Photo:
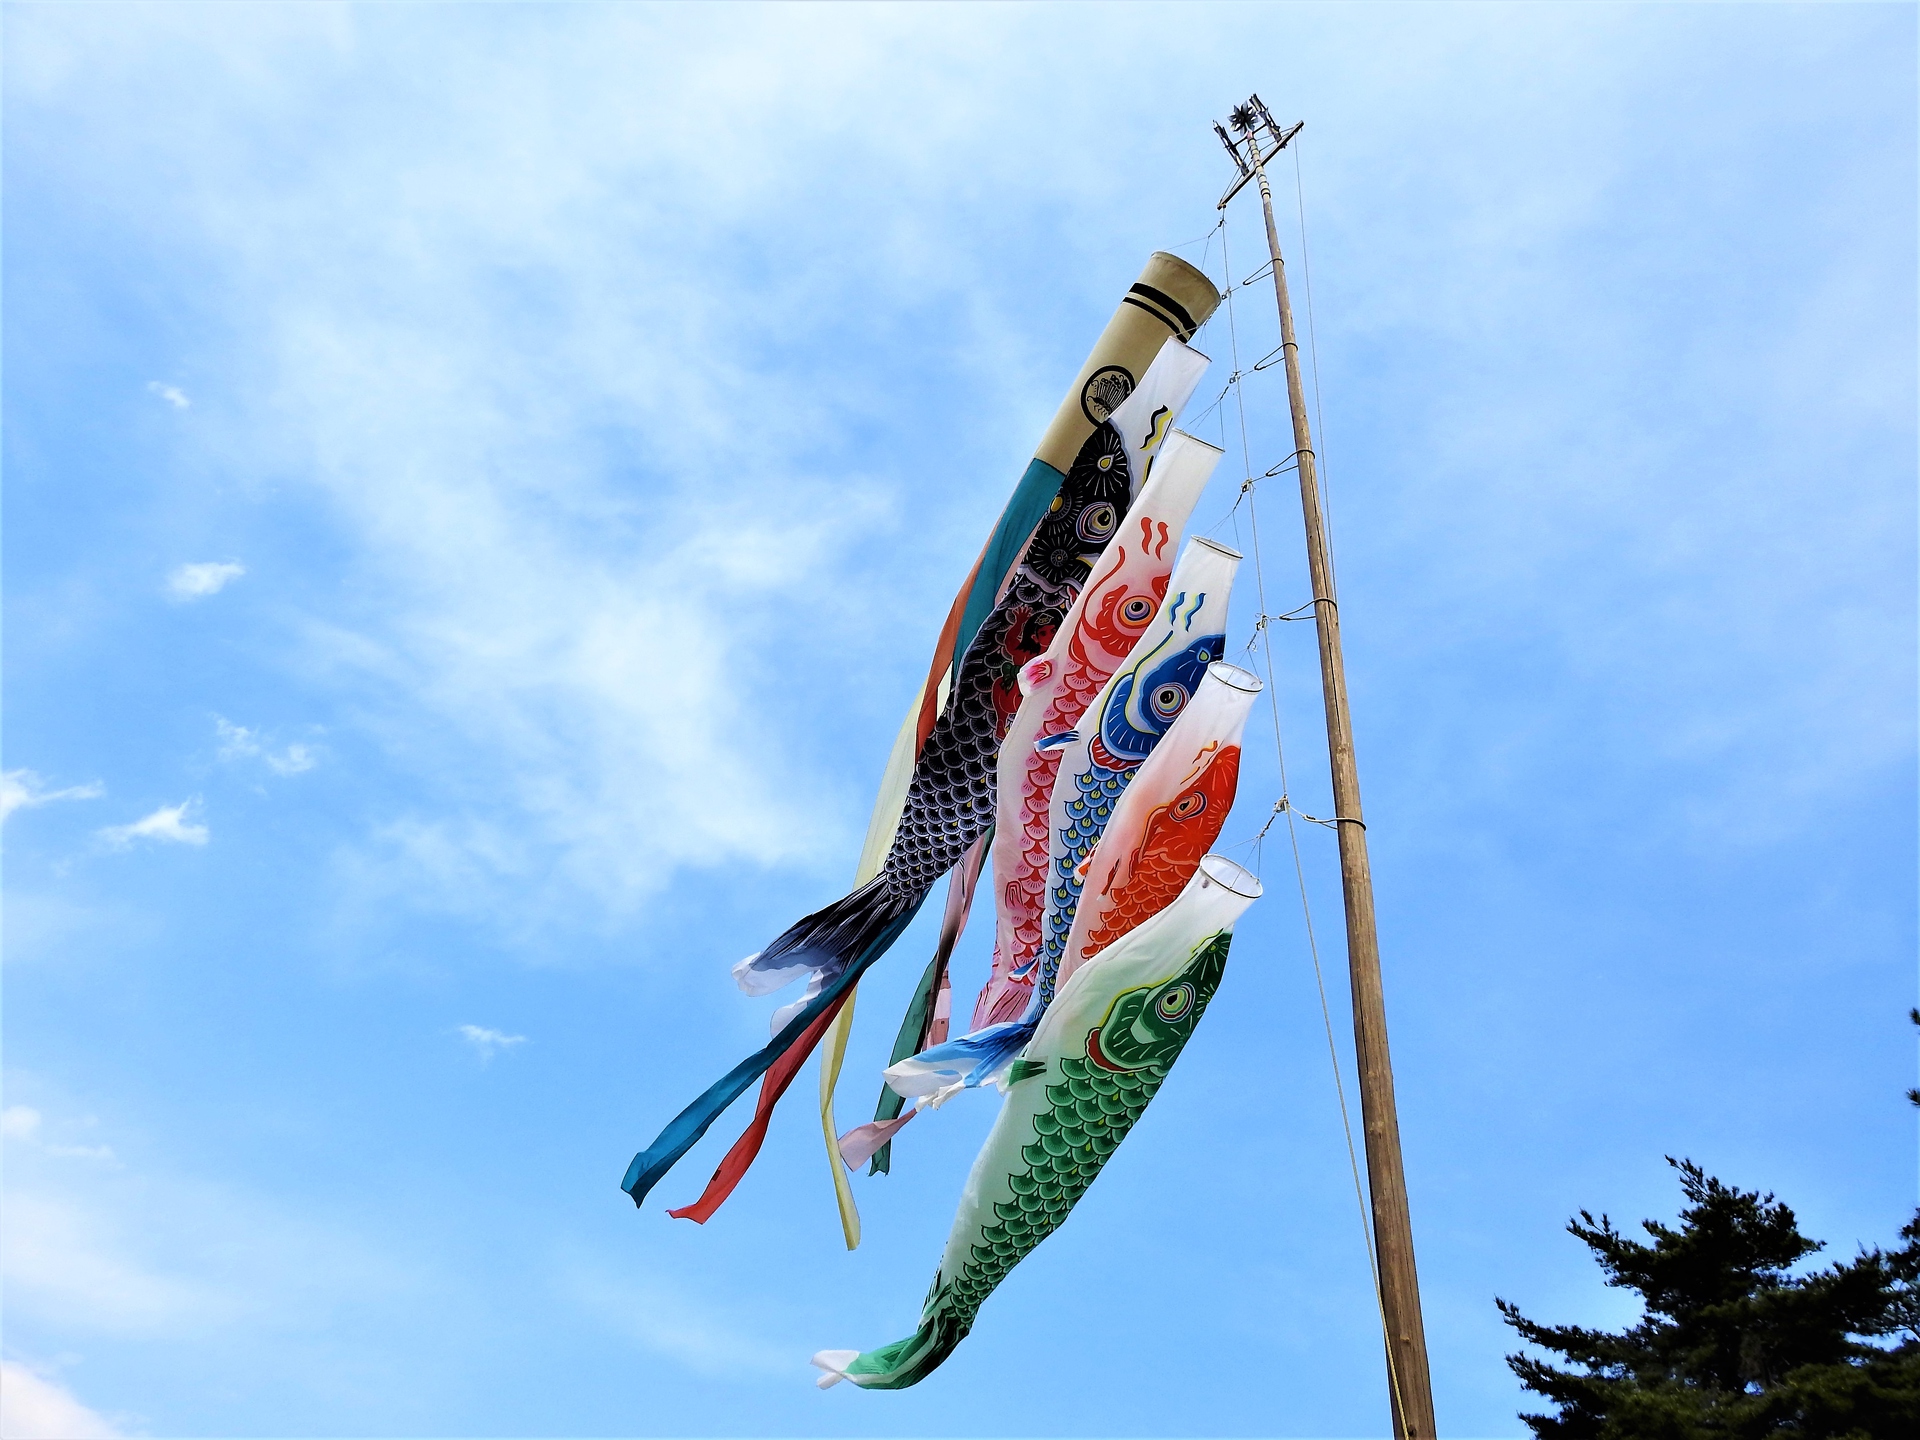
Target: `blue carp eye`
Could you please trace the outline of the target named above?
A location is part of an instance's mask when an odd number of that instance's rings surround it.
[[[1194,998],[1193,987],[1188,984],[1181,984],[1161,995],[1155,1004],[1155,1009],[1161,1020],[1174,1021],[1185,1015],[1192,1006]]]
[[[1164,720],[1170,720],[1183,708],[1188,696],[1184,688],[1176,684],[1169,683],[1158,687],[1153,693],[1150,700],[1151,708],[1157,717]]]
[[[1076,532],[1084,539],[1091,541],[1103,541],[1113,534],[1118,518],[1114,505],[1106,502],[1098,502],[1087,507],[1079,516],[1076,525]]]

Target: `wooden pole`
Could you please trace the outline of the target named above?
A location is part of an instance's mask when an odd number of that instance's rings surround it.
[[[1387,1034],[1370,869],[1348,705],[1337,600],[1334,589],[1288,290],[1259,137],[1250,131],[1247,140],[1262,200],[1278,311],[1316,617],[1343,888],[1357,1060],[1376,1255],[1379,1302],[1384,1322],[1395,1434],[1403,1440],[1432,1440],[1436,1432]]]

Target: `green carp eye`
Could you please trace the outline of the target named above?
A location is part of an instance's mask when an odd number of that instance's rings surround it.
[[[1163,1021],[1176,1021],[1185,1015],[1193,1005],[1194,993],[1191,984],[1181,984],[1161,995],[1155,1004],[1155,1011]]]

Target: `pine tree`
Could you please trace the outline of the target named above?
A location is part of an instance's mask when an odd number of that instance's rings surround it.
[[[1521,1353],[1507,1359],[1525,1387],[1557,1405],[1557,1415],[1521,1415],[1538,1440],[1741,1440],[1761,1436],[1814,1440],[1913,1440],[1920,1435],[1920,1214],[1900,1232],[1905,1245],[1892,1253],[1870,1250],[1849,1261],[1796,1277],[1790,1267],[1825,1247],[1801,1234],[1792,1211],[1772,1196],[1727,1187],[1694,1164],[1671,1160],[1689,1202],[1677,1228],[1655,1221],[1642,1222],[1653,1243],[1635,1241],[1585,1211],[1566,1228],[1591,1248],[1608,1284],[1639,1294],[1646,1313],[1639,1324],[1618,1333],[1535,1323],[1505,1300],[1496,1300],[1507,1322],[1529,1343],[1572,1362],[1565,1369]]]

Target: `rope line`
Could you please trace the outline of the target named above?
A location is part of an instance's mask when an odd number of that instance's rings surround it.
[[[1227,283],[1223,286],[1234,369],[1226,385],[1235,395],[1242,444],[1243,480],[1240,493],[1225,520],[1232,520],[1238,537],[1237,513],[1243,500],[1247,503],[1260,615],[1254,637],[1261,643],[1266,663],[1266,679],[1282,793],[1262,828],[1252,839],[1255,874],[1261,870],[1265,836],[1279,816],[1285,815],[1304,927],[1315,978],[1363,1240],[1396,1409],[1401,1416],[1405,1415],[1391,1333],[1380,1292],[1380,1272],[1371,1218],[1354,1139],[1349,1108],[1313,920],[1295,816],[1335,830],[1342,823],[1365,824],[1356,817],[1314,818],[1292,806],[1279,711],[1264,581],[1264,567],[1257,525],[1257,480],[1252,474],[1246,424],[1243,374],[1240,368],[1234,295],[1239,286],[1233,284],[1225,228],[1221,230],[1223,268]],[[1301,449],[1261,478],[1267,478],[1290,465],[1297,466],[1300,454],[1313,452]],[[1332,596],[1317,596],[1307,605],[1332,604],[1338,606]],[[1332,581],[1330,526],[1327,534],[1329,577]],[[1272,270],[1272,261],[1252,278],[1256,279]],[[1318,376],[1315,370],[1316,410],[1318,402]],[[1304,228],[1304,200],[1300,201]],[[1224,440],[1224,408],[1222,412],[1222,428]],[[1310,300],[1310,339],[1312,335]]]

